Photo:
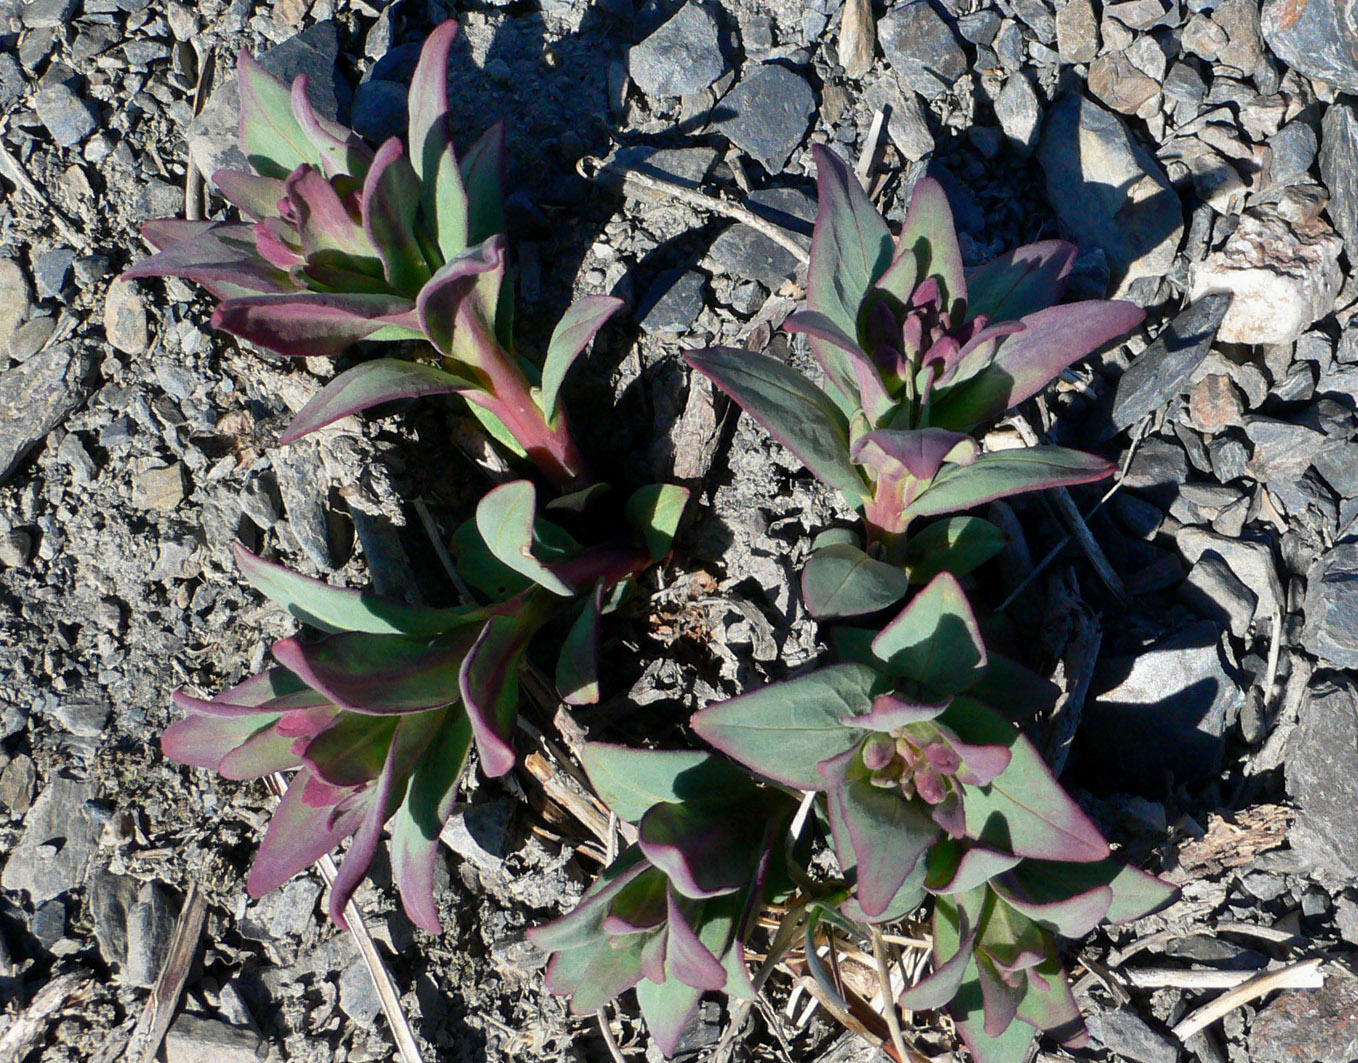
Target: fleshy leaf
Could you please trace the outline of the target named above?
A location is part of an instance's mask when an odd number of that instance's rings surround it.
[[[539,949],[550,952],[581,948],[604,935],[603,924],[615,898],[635,880],[645,874],[664,877],[644,859],[636,844],[625,849],[589,886],[574,909],[552,921],[529,929],[526,937]]]
[[[366,293],[347,294],[335,293],[299,292],[292,294],[260,295],[228,299],[217,307],[212,319],[213,326],[280,353],[293,356],[323,356],[336,354],[362,339],[374,337],[383,330],[392,329],[401,335],[417,339],[420,335],[413,305],[403,297]]]
[[[374,272],[376,252],[362,226],[353,216],[333,185],[319,171],[303,165],[285,180],[288,200],[294,212],[302,249],[307,258],[363,273]]]
[[[873,699],[871,711],[864,715],[852,717],[845,717],[841,720],[845,725],[884,733],[916,723],[934,720],[947,708],[950,698],[937,703],[920,702],[904,698],[894,694],[882,694]]]
[[[191,696],[181,689],[173,692],[172,699],[177,707],[187,712],[218,716],[235,716],[256,715],[269,710],[270,703],[275,699],[309,689],[300,679],[284,668],[274,667],[252,676],[235,686],[218,694],[209,700]]]
[[[1059,301],[1074,265],[1077,253],[1076,245],[1060,240],[1049,240],[1022,246],[1006,253],[978,267],[967,275],[968,321],[984,314],[992,322],[1017,320],[1053,305]]]
[[[388,402],[431,395],[457,393],[476,388],[473,382],[427,364],[393,359],[377,359],[356,365],[333,378],[299,411],[278,441],[286,446],[308,434],[345,417]]]
[[[682,982],[695,988],[713,991],[721,990],[726,982],[726,972],[719,961],[700,939],[687,917],[675,891],[670,889],[667,894],[668,907],[667,924],[669,935],[667,958],[668,972]],[[692,906],[700,912],[702,906]]]
[[[623,301],[615,297],[595,295],[583,298],[568,308],[553,332],[542,367],[542,382],[538,401],[546,420],[550,423],[556,416],[559,393],[566,374],[575,360],[585,349],[605,322],[623,306]]]
[[[1047,308],[1023,318],[1024,329],[1003,338],[987,370],[935,397],[929,416],[933,423],[962,430],[1000,414],[1037,393],[1068,366],[1136,327],[1144,320],[1144,311],[1131,302],[1092,300]]]
[[[637,1002],[652,1038],[666,1057],[672,1057],[679,1051],[684,1033],[694,1018],[703,990],[688,985],[676,978],[669,978],[659,984],[648,979],[641,980],[636,987]]]
[[[872,204],[851,168],[833,152],[819,144],[813,150],[817,168],[818,209],[810,255],[807,308],[824,314],[847,335],[856,335],[858,308],[878,277],[885,271],[892,258],[891,235],[885,221]]]
[[[645,935],[633,935],[627,938],[615,939],[603,938],[589,946],[556,953],[549,962],[546,973],[546,983],[549,990],[558,995],[570,994],[572,1014],[583,1016],[593,1015],[598,1009],[641,981],[643,974],[642,950],[646,942]]]
[[[841,717],[862,715],[870,710],[876,671],[858,664],[840,664],[821,668],[785,682],[773,684],[699,711],[691,719],[692,728],[709,744],[753,770],[783,784],[806,790],[823,788],[824,782],[816,766],[858,744],[862,732],[843,726]]]
[[[943,959],[939,958],[936,951],[933,969],[929,975],[900,995],[899,1002],[902,1006],[913,1011],[936,1010],[944,1006],[956,996],[969,966],[973,961],[976,930],[968,924],[965,912],[958,912],[961,921],[959,939],[952,954]],[[936,908],[935,923],[938,918]]]
[[[912,254],[916,261],[916,285],[932,276],[938,279],[944,291],[944,308],[951,312],[959,300],[966,300],[968,291],[952,211],[942,186],[935,179],[924,177],[916,183],[898,241],[896,255]]]
[[[425,42],[410,85],[408,136],[412,164],[420,179],[424,220],[434,235],[445,262],[462,253],[468,246],[468,199],[453,146],[448,119],[449,108],[448,67],[452,45],[458,31],[458,21],[450,18],[436,27]]]
[[[725,804],[751,789],[751,781],[744,772],[712,754],[687,750],[678,751],[639,749],[609,743],[589,742],[581,749],[580,756],[593,788],[606,805],[623,821],[636,822],[654,805],[665,803],[704,804]]]
[[[483,497],[476,510],[476,524],[484,542],[495,558],[508,567],[555,594],[569,598],[577,592],[534,555],[534,520],[536,512],[536,489],[531,481],[520,480],[507,483],[493,489]]]
[[[876,430],[865,433],[855,441],[851,454],[853,462],[873,468],[881,479],[892,481],[908,476],[925,481],[935,478],[945,461],[967,465],[975,460],[979,447],[968,435],[939,428],[908,430]]]
[[[382,264],[384,278],[394,289],[414,293],[430,278],[430,271],[415,235],[415,230],[420,203],[420,185],[399,138],[393,137],[383,144],[373,161],[363,185],[362,208],[364,231]]]
[[[242,152],[253,169],[264,177],[285,178],[303,164],[319,164],[319,153],[294,116],[290,89],[285,84],[266,71],[248,51],[242,50],[238,59],[237,71],[240,105],[239,143]]]
[[[515,616],[493,616],[485,625],[472,648],[467,654],[458,677],[459,689],[470,720],[484,772],[492,778],[504,775],[513,768],[515,760],[511,738],[518,705],[518,667],[529,641],[544,619],[540,612],[526,606]]]
[[[431,640],[401,636],[360,633],[336,634],[314,643],[303,643],[291,637],[274,645],[274,657],[342,708],[374,715],[410,713],[436,708],[455,702],[458,696],[455,678],[472,639],[469,632],[458,632]]]
[[[362,180],[373,157],[371,150],[354,132],[337,123],[319,115],[312,104],[309,94],[309,76],[300,74],[292,83],[290,97],[291,109],[298,126],[312,145],[313,153],[326,177],[348,176]]]
[[[649,860],[666,874],[674,888],[686,896],[701,899],[733,893],[749,881],[771,818],[763,816],[764,808],[756,803],[740,808],[741,815],[734,816],[728,811],[700,811],[689,805],[676,803],[659,803],[648,809],[638,822],[638,843]]]
[[[392,871],[405,911],[414,923],[430,933],[437,933],[441,929],[434,897],[435,866],[439,850],[440,834],[452,811],[459,783],[465,768],[472,741],[470,724],[463,712],[448,710],[437,737],[412,774],[405,798],[393,822],[391,848]]]
[[[1026,860],[1013,871],[1012,876],[1026,896],[1037,902],[1056,900],[1081,892],[1100,887],[1110,888],[1114,897],[1105,917],[1108,922],[1115,924],[1143,917],[1156,911],[1175,900],[1179,893],[1178,888],[1115,858],[1098,862],[1073,864],[1043,860]]]
[[[282,885],[295,875],[309,867],[356,830],[364,812],[363,802],[356,802],[337,814],[333,807],[312,807],[301,799],[311,777],[310,770],[302,769],[292,778],[284,795],[274,812],[249,874],[246,887],[251,896],[257,898]]]
[[[904,565],[911,584],[926,584],[941,572],[946,571],[956,576],[965,575],[999,553],[1007,543],[1004,533],[995,525],[979,517],[963,516],[936,521],[911,535],[907,543]]]
[[[594,704],[598,701],[600,690],[598,670],[599,658],[599,627],[604,585],[600,582],[586,599],[584,606],[572,625],[563,641],[555,672],[557,690],[568,705]]]
[[[891,412],[895,405],[888,392],[879,370],[872,360],[859,346],[856,339],[848,334],[827,315],[812,309],[791,316],[784,323],[785,331],[805,334],[817,341],[815,349],[827,374],[841,390],[855,398],[873,425],[878,425]],[[830,348],[837,352],[837,357],[829,357]]]
[[[963,787],[963,799],[968,835],[987,846],[1027,857],[1083,863],[1106,860],[1110,849],[1095,825],[1056,781],[1035,747],[1017,728],[989,707],[968,698],[958,698],[941,719],[965,740],[978,744],[1007,746],[1011,754],[1010,765],[989,785]]]
[[[910,517],[935,516],[968,509],[981,504],[1024,492],[1091,482],[1107,477],[1117,468],[1114,464],[1095,455],[1056,446],[1036,446],[983,454],[970,465],[947,467],[905,510]]]
[[[243,213],[258,221],[278,216],[278,202],[285,194],[285,185],[281,179],[265,177],[242,171],[219,169],[211,175],[212,182],[224,198]]]
[[[1035,922],[1067,937],[1078,939],[1088,934],[1104,920],[1111,906],[1113,895],[1111,888],[1105,885],[1096,886],[1088,890],[1057,898],[1033,899],[1016,879],[1001,874],[989,886],[1003,902]]]
[[[690,496],[689,489],[673,484],[656,484],[641,487],[630,497],[626,505],[626,516],[633,528],[639,530],[652,560],[661,561],[668,554],[681,521]]]
[[[218,295],[223,286],[229,286],[232,295],[244,291],[263,293],[292,293],[298,289],[286,272],[268,263],[256,250],[253,225],[239,223],[217,223],[196,229],[193,234],[169,244],[158,253],[134,265],[121,275],[125,279],[161,276],[175,276],[201,284]]]
[[[343,788],[359,787],[373,781],[381,771],[396,723],[395,718],[376,718],[350,712],[341,712],[330,723],[306,743],[302,758],[316,777],[332,786]]]
[[[810,614],[820,620],[863,616],[880,611],[896,603],[908,593],[910,578],[904,570],[871,557],[855,546],[842,544],[818,549],[808,560],[801,579],[803,599]]]
[[[238,543],[233,548],[236,562],[247,581],[257,590],[303,622],[328,632],[364,632],[377,635],[394,634],[432,637],[475,619],[480,611],[475,609],[436,609],[409,605],[364,591],[336,587],[265,560]]]
[[[216,770],[224,757],[255,735],[271,729],[279,714],[262,714],[257,712],[247,716],[212,716],[195,714],[172,722],[161,735],[160,743],[164,755],[179,763]]]
[[[862,478],[848,458],[849,443],[848,424],[844,414],[826,394],[797,371],[772,357],[731,348],[711,348],[701,351],[689,351],[685,356],[690,365],[713,381],[825,483],[843,492],[852,505],[861,505],[867,490]]]
[[[460,166],[463,185],[467,198],[468,228],[468,243],[473,246],[506,229],[502,188],[505,165],[505,126],[503,120],[494,122],[463,154]]]
[[[484,370],[492,360],[502,356],[495,337],[495,315],[505,271],[505,242],[503,236],[496,236],[463,252],[445,263],[422,289],[417,300],[418,320],[428,338],[442,354]]]
[[[872,650],[895,674],[915,679],[935,694],[946,695],[965,690],[973,684],[987,663],[986,653],[975,616],[956,577],[944,572],[935,577],[873,641]]]
[[[930,851],[926,887],[934,894],[954,894],[966,892],[985,884],[994,877],[1019,865],[1020,857],[979,846],[971,845],[952,839],[944,839]]]

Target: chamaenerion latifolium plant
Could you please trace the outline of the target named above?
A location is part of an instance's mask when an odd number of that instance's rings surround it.
[[[868,1011],[817,958],[822,929],[880,946],[880,924],[927,913],[932,921],[932,973],[889,1005],[915,1012],[946,1010],[978,1063],[1022,1063],[1038,1030],[1076,1046],[1087,1036],[1058,955],[1057,936],[1080,938],[1100,923],[1139,918],[1171,901],[1173,888],[1115,859],[1097,827],[1062,788],[1018,724],[1055,702],[1054,685],[988,649],[962,582],[1004,545],[998,528],[976,516],[942,517],[1021,492],[1098,480],[1113,469],[1101,458],[1052,446],[984,453],[973,432],[1036,393],[1068,365],[1139,324],[1143,313],[1132,304],[1099,300],[1059,304],[1076,248],[1059,240],[1030,245],[966,272],[944,192],[932,179],[919,181],[897,240],[843,161],[819,148],[819,209],[812,245],[806,311],[789,318],[787,329],[807,334],[825,380],[820,386],[774,357],[728,348],[691,352],[687,359],[864,514],[864,538],[841,532],[823,536],[804,571],[803,594],[811,614],[828,623],[836,662],[697,712],[692,730],[731,760],[603,746],[587,748],[585,765],[598,792],[638,829],[638,843],[607,870],[576,910],[532,935],[552,955],[548,982],[583,1013],[631,985],[661,1047],[673,1052],[703,988],[748,995],[747,978],[715,974],[736,967],[759,902],[779,904],[785,928],[801,923],[805,966],[844,1015]],[[709,883],[741,898],[742,920],[703,939],[705,976],[684,957],[670,962],[677,922],[661,896],[697,902],[693,867],[719,867]],[[789,807],[802,798],[837,856],[838,877],[812,874],[804,842],[783,829]],[[756,797],[781,810],[756,832],[745,809]]]
[[[166,730],[161,744],[169,757],[241,780],[297,769],[267,832],[247,884],[256,897],[282,883],[352,835],[328,905],[336,922],[372,863],[385,826],[392,823],[393,876],[410,918],[431,932],[440,929],[432,886],[438,842],[473,743],[487,775],[504,775],[515,763],[512,736],[519,698],[518,668],[534,635],[551,623],[562,629],[556,675],[559,692],[571,704],[597,699],[599,622],[627,591],[631,578],[667,554],[688,494],[676,485],[647,485],[622,501],[592,477],[568,427],[560,393],[566,372],[621,301],[598,295],[575,303],[557,326],[540,366],[517,352],[514,340],[502,208],[503,134],[497,124],[458,159],[450,132],[447,67],[457,24],[448,20],[428,37],[410,87],[408,135],[372,149],[351,131],[317,116],[301,77],[288,90],[245,52],[240,56],[241,146],[251,171],[218,171],[212,182],[250,222],[154,220],[144,233],[161,252],[128,270],[125,277],[178,276],[199,282],[219,299],[213,325],[279,353],[304,357],[334,355],[358,341],[416,340],[414,358],[367,360],[336,376],[302,409],[283,438],[284,444],[347,415],[398,399],[441,393],[462,395],[496,441],[534,465],[546,489],[527,478],[490,489],[454,538],[458,572],[476,600],[452,609],[424,608],[329,586],[236,547],[238,565],[251,584],[325,637],[284,639],[272,648],[278,665],[209,700],[178,692],[175,703],[189,714]]]

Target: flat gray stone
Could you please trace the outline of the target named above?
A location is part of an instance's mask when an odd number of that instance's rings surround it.
[[[623,148],[617,153],[615,161],[618,165],[689,188],[695,189],[702,186],[718,157],[715,149],[704,147],[661,149],[642,146]],[[601,183],[612,183],[620,188],[624,180],[608,171],[600,175]]]
[[[788,68],[775,64],[762,64],[746,75],[739,84],[721,99],[714,109],[719,129],[734,143],[772,174],[779,173],[805,137],[816,108],[816,97],[805,79]]]
[[[81,143],[97,129],[97,109],[91,101],[79,95],[66,83],[56,82],[41,89],[34,98],[34,109],[56,145],[60,147],[70,147]]]
[[[703,295],[706,278],[697,271],[670,270],[660,275],[652,285],[639,310],[639,324],[645,333],[678,335],[686,332],[697,318],[703,307]]]
[[[92,366],[92,359],[88,349],[62,342],[39,351],[26,361],[0,374],[0,484],[8,479],[31,449],[39,443],[85,400],[88,392],[85,382]]]
[[[1153,343],[1139,354],[1117,382],[1111,417],[1113,426],[1118,430],[1129,427],[1163,406],[1188,386],[1190,379],[1210,350],[1218,328],[1230,304],[1230,295],[1214,294],[1205,297],[1178,314],[1161,332]]]
[[[1122,297],[1140,277],[1162,278],[1172,266],[1183,232],[1182,204],[1159,163],[1135,141],[1123,119],[1076,92],[1063,96],[1048,112],[1037,154],[1045,175],[1048,197],[1064,228],[1079,246],[1100,248],[1107,257],[1114,297]]]
[[[1091,1011],[1086,1017],[1086,1022],[1093,1040],[1120,1059],[1148,1063],[1177,1063],[1178,1049],[1172,1039],[1150,1026],[1130,1008],[1117,1008],[1105,1011]]]
[[[1041,103],[1027,75],[1021,71],[1010,76],[996,98],[994,106],[995,113],[1011,149],[1021,158],[1028,158],[1037,146],[1042,117]]]
[[[929,99],[934,99],[946,93],[967,70],[967,58],[948,19],[927,0],[909,0],[894,6],[888,14],[878,22],[878,38],[884,55],[893,72],[905,85]]]
[[[1224,560],[1214,553],[1202,557],[1190,571],[1180,594],[1199,614],[1228,626],[1233,636],[1240,640],[1247,637],[1258,606],[1258,598],[1230,569]]]
[[[1358,92],[1358,23],[1353,0],[1267,0],[1262,9],[1260,19],[1263,36],[1273,53],[1302,74],[1331,83],[1344,92]]]
[[[128,917],[137,900],[140,883],[130,876],[113,874],[102,870],[95,873],[90,880],[88,899],[94,922],[94,931],[101,955],[107,963],[121,970],[127,962],[128,944]]]
[[[0,354],[8,352],[13,335],[33,312],[33,293],[27,277],[20,265],[11,259],[0,259]]]
[[[1358,876],[1358,817],[1353,814],[1358,805],[1358,690],[1351,676],[1330,675],[1316,681],[1302,707],[1298,728],[1293,734],[1284,760],[1287,790],[1300,812],[1288,836],[1292,847],[1302,859],[1320,869],[1350,879]]]
[[[1227,713],[1242,698],[1240,686],[1223,661],[1219,646],[1220,629],[1210,621],[1201,621],[1152,643],[1129,656],[1099,661],[1077,739],[1077,755],[1081,778],[1101,792],[1161,793],[1169,775],[1177,782],[1193,782],[1214,776],[1221,764]]]
[[[127,928],[127,958],[123,975],[129,984],[147,988],[156,982],[168,956],[178,914],[178,903],[167,887],[158,882],[152,881],[144,884],[139,892],[136,903],[128,915]]]
[[[120,352],[133,355],[143,353],[147,348],[149,332],[148,313],[144,302],[132,281],[115,280],[108,289],[105,301],[104,317],[105,335],[111,345]]]
[[[1307,576],[1307,592],[1303,608],[1305,618],[1302,639],[1304,647],[1327,663],[1340,668],[1358,669],[1358,539],[1350,538],[1337,542],[1315,562]]]
[[[183,1013],[176,1017],[165,1038],[165,1063],[258,1063],[257,1051],[260,1045],[260,1038],[249,1029],[231,1025],[216,1019],[207,1019]]]
[[[344,1013],[359,1026],[370,1027],[381,1012],[381,1002],[369,971],[361,959],[357,959],[344,969],[339,978],[339,1006]]]
[[[78,7],[78,0],[27,0],[20,13],[20,17],[26,29],[49,29],[65,26],[74,16]]]
[[[736,223],[722,232],[712,244],[708,254],[722,271],[735,278],[752,278],[775,290],[796,271],[798,260],[786,249],[761,233],[742,223]],[[745,204],[752,212],[794,233],[798,228],[808,232],[815,219],[816,205],[814,198],[799,190],[774,188],[751,193]],[[803,246],[809,248],[809,235],[798,239]]]
[[[1261,416],[1252,416],[1246,421],[1245,430],[1253,448],[1248,467],[1251,475],[1261,483],[1278,484],[1295,481],[1303,475],[1327,444],[1327,436],[1309,427]]]
[[[102,827],[86,809],[86,802],[95,796],[94,784],[87,780],[75,780],[57,776],[50,781],[24,819],[24,832],[18,844],[8,856],[0,881],[6,891],[26,892],[34,905],[38,905],[84,884]]]
[[[708,87],[725,73],[727,66],[720,47],[719,28],[714,17],[706,8],[690,0],[673,16],[628,52],[628,72],[633,82],[648,96],[673,97],[697,92]]]
[[[1184,527],[1175,534],[1177,548],[1187,562],[1194,565],[1205,556],[1219,556],[1258,600],[1260,615],[1273,617],[1280,610],[1283,599],[1283,589],[1272,550],[1266,543],[1219,534],[1202,528]]]
[[[1338,99],[1326,107],[1321,126],[1321,143],[1319,158],[1321,178],[1331,197],[1328,207],[1329,216],[1349,249],[1358,248],[1358,111],[1352,103]]]

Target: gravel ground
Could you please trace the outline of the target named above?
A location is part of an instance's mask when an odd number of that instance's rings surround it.
[[[338,582],[449,600],[416,500],[449,529],[484,485],[458,409],[430,401],[399,417],[344,424],[288,449],[274,445],[286,417],[346,362],[300,367],[242,348],[208,328],[209,304],[186,284],[111,282],[140,255],[139,222],[184,212],[189,161],[207,173],[234,149],[233,56],[247,46],[283,77],[309,72],[322,108],[373,135],[400,127],[413,56],[432,25],[457,13],[465,30],[451,73],[464,137],[503,117],[510,123],[510,217],[526,341],[542,340],[573,295],[609,291],[629,302],[569,391],[597,458],[624,479],[675,478],[698,487],[702,506],[675,567],[609,635],[611,689],[581,719],[593,734],[674,739],[692,708],[811,662],[820,644],[793,588],[812,534],[848,515],[783,452],[689,377],[676,356],[684,347],[744,343],[807,359],[777,328],[801,294],[792,255],[724,216],[576,173],[587,156],[735,198],[804,237],[814,212],[810,146],[827,142],[852,160],[874,147],[873,190],[894,221],[925,171],[945,183],[972,263],[1031,239],[1062,235],[1079,242],[1078,293],[1133,298],[1149,311],[1142,332],[1078,368],[1024,411],[1038,432],[1124,460],[1118,493],[1073,492],[1107,566],[1102,576],[1047,499],[995,510],[1015,541],[997,570],[1015,645],[1068,691],[1043,737],[1064,778],[1130,856],[1184,884],[1184,899],[1167,912],[1076,949],[1098,1060],[1351,1063],[1358,1055],[1358,819],[1358,489],[1358,303],[1358,28],[1350,2],[1317,0],[900,0],[871,9],[877,48],[846,29],[840,0],[442,2],[339,0],[0,0],[0,978],[0,1061],[115,1059],[146,1003],[190,885],[207,899],[206,931],[165,1049],[167,1061],[395,1059],[391,1032],[353,939],[324,922],[320,878],[304,877],[253,903],[243,881],[272,800],[262,786],[233,784],[166,762],[155,745],[177,686],[214,690],[256,669],[289,624],[242,586],[229,557],[236,538]],[[569,905],[589,871],[527,777],[472,787],[449,835],[443,936],[425,936],[403,918],[382,867],[357,896],[426,1060],[604,1060],[599,1034],[548,994],[522,928]],[[1324,955],[1325,986],[1252,999],[1186,1041],[1171,1030],[1228,978]],[[824,1020],[761,1019],[745,1030],[735,1059],[872,1059]],[[626,1003],[617,1017],[628,1058],[660,1059]],[[727,1025],[714,1003],[690,1042],[701,1053]],[[944,1052],[944,1034],[923,1029],[922,1050]]]

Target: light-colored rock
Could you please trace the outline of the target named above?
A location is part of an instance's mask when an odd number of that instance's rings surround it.
[[[184,468],[179,462],[168,466],[148,469],[134,478],[132,488],[133,503],[143,509],[152,509],[168,512],[176,508],[185,496]]]
[[[120,352],[133,355],[145,352],[148,341],[148,317],[145,304],[132,281],[115,280],[109,287],[105,301],[104,320],[106,337],[111,345]]]
[[[1098,55],[1099,35],[1097,21],[1091,0],[1066,0],[1057,6],[1055,19],[1058,51],[1063,61],[1071,63],[1088,63]]]
[[[22,268],[11,259],[0,259],[0,354],[8,351],[11,339],[18,328],[30,315],[33,307],[31,286]]]
[[[167,1033],[165,1041],[165,1063],[257,1063],[256,1053],[261,1039],[249,1030],[231,1026],[218,1020],[201,1018],[187,1014],[182,1014],[177,1017]]]
[[[1343,280],[1338,260],[1344,244],[1328,223],[1318,217],[1301,224],[1287,221],[1274,206],[1262,206],[1244,215],[1237,229],[1224,246],[1194,268],[1189,298],[1194,300],[1211,291],[1230,291],[1234,297],[1217,337],[1224,342],[1258,344],[1286,344],[1294,341],[1314,322],[1332,311]]]
[[[1159,93],[1159,84],[1144,73],[1122,52],[1101,56],[1090,65],[1088,79],[1090,91],[1111,109],[1127,115],[1135,114]]]
[[[83,884],[90,870],[90,865],[102,827],[84,806],[96,794],[92,782],[57,776],[50,781],[24,818],[24,834],[8,857],[0,881],[5,891],[27,892],[32,905],[39,905]]]

